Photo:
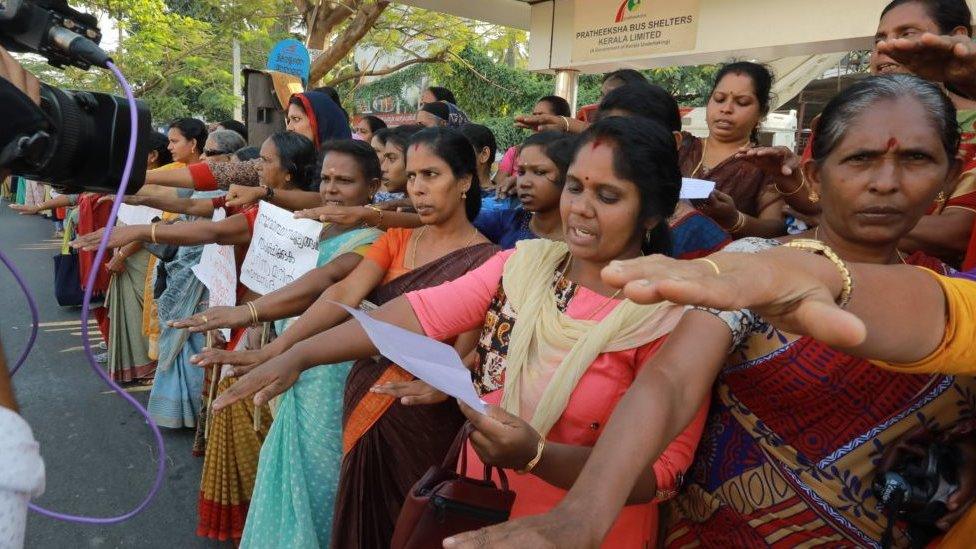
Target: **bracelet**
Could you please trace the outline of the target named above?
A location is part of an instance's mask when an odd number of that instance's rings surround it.
[[[794,195],[801,191],[805,187],[805,182],[802,178],[798,186],[794,191],[787,193],[783,192],[779,187],[777,182],[774,183],[774,188],[781,196],[786,197]]]
[[[565,126],[565,132],[569,133],[570,129],[570,123],[568,117],[564,116],[561,116],[564,122]]]
[[[373,205],[368,205],[364,208],[375,211],[379,214],[378,222],[373,226],[378,228],[382,223],[384,215],[384,211],[377,206]]]
[[[785,246],[810,252],[824,257],[833,263],[840,273],[842,280],[842,290],[836,300],[837,305],[844,309],[850,303],[854,286],[851,274],[845,262],[828,246],[821,241],[809,239],[797,239],[785,244]]]
[[[249,310],[251,318],[251,325],[256,326],[260,324],[258,312],[256,307],[253,302],[249,302],[246,304]]]
[[[158,224],[154,222],[151,226],[150,235],[150,239],[153,244],[158,244],[156,237],[156,229]]]
[[[542,458],[545,446],[546,440],[544,437],[540,436],[535,457],[526,464],[524,468],[515,471],[518,474],[526,474],[532,471]]]
[[[737,211],[738,217],[736,222],[733,227],[728,230],[730,234],[734,234],[742,229],[745,225],[747,221],[747,217],[741,211]]]

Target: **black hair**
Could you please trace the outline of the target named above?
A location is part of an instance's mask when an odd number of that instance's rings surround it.
[[[202,154],[208,137],[208,132],[206,124],[200,120],[193,118],[181,118],[172,122],[169,127],[171,129],[176,128],[186,140],[195,140],[195,148],[197,152]]]
[[[955,106],[942,90],[934,84],[912,75],[884,75],[861,80],[838,93],[825,107],[813,139],[812,152],[815,161],[822,162],[834,149],[846,134],[852,121],[878,101],[912,97],[921,104],[934,128],[938,132],[944,149],[951,163],[955,161],[960,141],[960,134]]]
[[[423,144],[429,147],[433,153],[447,163],[456,179],[471,176],[471,186],[467,192],[465,200],[465,212],[469,221],[474,221],[480,211],[481,205],[480,180],[478,175],[476,159],[473,148],[467,138],[457,129],[442,127],[428,128],[416,133],[409,141],[410,146]]]
[[[539,99],[538,102],[544,102],[549,104],[552,110],[554,115],[568,117],[572,116],[571,108],[567,100],[562,97],[554,95],[548,95],[550,96],[545,96]]]
[[[457,102],[455,96],[451,90],[447,88],[443,87],[435,86],[431,86],[427,88],[435,98],[438,101],[445,101],[457,105]]]
[[[584,146],[597,140],[614,144],[613,161],[614,176],[633,182],[639,190],[641,206],[636,230],[644,232],[640,222],[655,218],[659,220],[648,234],[642,236],[642,251],[646,254],[659,254],[672,255],[672,245],[668,221],[673,214],[679,197],[682,179],[675,140],[672,132],[657,122],[643,117],[610,117],[592,124],[580,137],[574,151],[574,158]]]
[[[625,84],[632,84],[649,83],[646,77],[638,71],[633,69],[619,69],[604,75],[601,82],[604,83],[612,79],[616,79],[620,80]]]
[[[436,101],[438,102],[427,103],[422,106],[421,110],[429,113],[441,119],[446,123],[450,120],[450,109],[447,104],[441,101]]]
[[[482,125],[471,123],[467,123],[460,127],[459,130],[469,141],[476,151],[476,157],[484,148],[488,148],[490,152],[489,160],[493,163],[497,152],[497,141],[491,129]]]
[[[348,155],[353,157],[366,180],[367,184],[380,179],[382,175],[379,160],[374,150],[366,142],[349,139],[328,140],[321,146],[321,155],[324,161],[325,156],[330,152],[334,152]]]
[[[760,117],[764,117],[769,113],[770,107],[773,76],[770,70],[765,65],[744,61],[724,64],[717,72],[709,96],[713,94],[718,85],[725,76],[731,74],[748,76],[752,82],[755,94],[759,105]],[[750,139],[754,142],[758,142],[759,124],[751,132]]]
[[[233,131],[237,133],[243,137],[246,143],[248,138],[247,134],[247,130],[245,124],[236,120],[230,119],[220,122],[218,125],[223,128],[229,130]]]
[[[968,36],[972,37],[973,33],[971,10],[965,0],[893,0],[881,12],[882,18],[891,10],[902,5],[912,3],[920,4],[926,11],[930,18],[934,20],[942,34],[948,34],[958,27],[965,27]]]
[[[372,115],[368,115],[361,117],[362,121],[366,122],[366,123],[370,129],[370,132],[374,134],[379,130],[387,128],[387,124],[380,118],[376,116]]]
[[[291,184],[302,190],[315,191],[313,180],[318,183],[314,173],[317,165],[317,155],[312,141],[306,137],[294,132],[281,131],[273,134],[268,138],[276,147],[282,168],[292,176]]]
[[[150,135],[148,139],[151,153],[154,150],[157,154],[157,159],[156,161],[159,166],[162,166],[173,162],[172,155],[168,149],[168,137],[162,133],[154,130]]]
[[[557,131],[546,131],[530,135],[522,144],[520,150],[534,146],[541,148],[543,153],[556,167],[558,171],[558,179],[554,183],[561,188],[565,183],[566,174],[575,152],[577,136],[571,135]]]
[[[375,131],[373,134],[372,139],[379,139],[380,143],[385,146],[390,132],[393,128],[385,127]]]
[[[424,126],[417,124],[408,124],[390,128],[386,134],[385,146],[391,144],[405,152],[410,139],[417,133],[425,129]]]
[[[260,158],[260,149],[255,146],[246,146],[234,152],[234,155],[238,160],[243,161],[251,160]]]
[[[680,112],[678,104],[674,97],[662,87],[652,84],[627,84],[613,90],[604,97],[599,106],[599,112],[602,117],[607,111],[616,110],[624,111],[635,116],[639,116],[653,120],[663,125],[672,131],[681,131],[682,126]]]

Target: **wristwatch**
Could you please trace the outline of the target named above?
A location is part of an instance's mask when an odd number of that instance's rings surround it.
[[[266,193],[264,199],[268,200],[274,197],[275,193],[274,194],[274,189],[266,185],[260,185],[265,189]]]

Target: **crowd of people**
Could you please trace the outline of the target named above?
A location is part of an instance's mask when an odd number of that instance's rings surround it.
[[[976,545],[976,356],[971,345],[976,331],[976,59],[970,11],[963,0],[893,0],[881,13],[868,76],[836,94],[818,117],[806,151],[760,146],[759,127],[771,108],[774,76],[763,64],[733,61],[718,69],[706,104],[707,138],[683,132],[679,105],[670,93],[629,68],[604,76],[599,103],[574,110],[563,98],[549,95],[512,122],[533,132],[523,143],[502,152],[490,128],[470,121],[450,89],[431,87],[423,92],[415,123],[389,128],[376,116],[349,117],[331,88],[296,93],[285,104],[286,129],[249,148],[243,124],[180,119],[152,136],[146,185],[124,202],[164,212],[150,223],[111,227],[106,260],[97,266],[92,257],[104,234],[112,197],[94,193],[64,194],[14,176],[12,208],[23,214],[48,213],[65,243],[78,253],[82,284],[93,270],[106,368],[120,384],[151,384],[148,411],[162,428],[197,430],[193,452],[203,458],[196,534],[246,547],[388,548],[413,487],[464,435],[463,462],[516,492],[508,521],[444,539],[444,547],[739,547]],[[239,283],[235,306],[211,306],[207,289],[194,272],[206,244],[232,245],[238,270],[245,261],[262,201],[322,223],[317,266],[290,284],[263,296]],[[373,317],[453,346],[489,412],[475,412],[382,356],[362,326],[337,304],[370,311]],[[894,509],[881,479],[893,475],[949,487],[913,496],[918,507]],[[680,200],[684,177],[713,181],[716,189],[705,199]]]

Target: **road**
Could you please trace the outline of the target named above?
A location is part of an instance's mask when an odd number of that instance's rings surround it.
[[[13,381],[22,413],[33,429],[46,465],[47,489],[35,503],[62,513],[107,517],[127,513],[142,501],[154,480],[158,452],[149,428],[134,408],[109,389],[91,370],[81,349],[80,309],[59,308],[53,294],[53,257],[61,242],[52,240],[53,224],[44,218],[16,215],[4,202],[0,208],[0,249],[13,260],[27,280],[37,300],[42,324],[34,351]],[[32,513],[28,522],[26,548],[132,547],[149,548],[229,547],[195,537],[196,507],[202,459],[191,456],[192,431],[163,430],[167,459],[165,481],[157,497],[142,514],[117,525],[80,525],[58,521]],[[9,272],[0,265],[0,333],[9,362],[19,356],[29,334],[30,318],[26,301]],[[145,406],[149,392],[132,393]],[[98,329],[92,324],[93,341],[98,341]]]

